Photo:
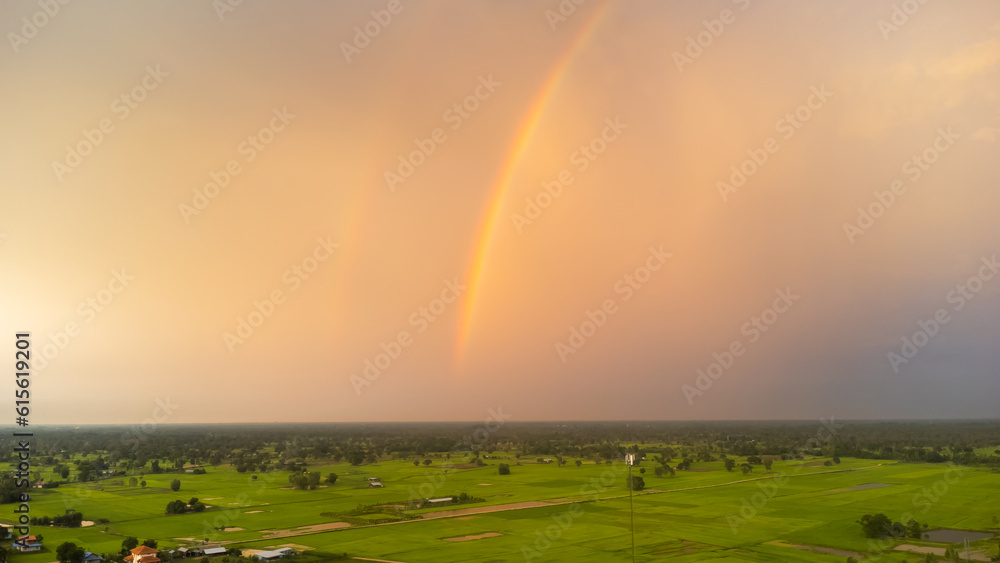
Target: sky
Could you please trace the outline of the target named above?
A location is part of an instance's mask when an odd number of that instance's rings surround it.
[[[40,0],[0,3],[0,123],[0,331],[13,358],[18,332],[31,333],[30,424],[367,421],[540,420],[995,418],[998,414],[1000,264],[998,139],[1000,135],[1000,5],[987,0],[960,2],[718,0],[694,3],[641,1],[283,2],[66,2]]]

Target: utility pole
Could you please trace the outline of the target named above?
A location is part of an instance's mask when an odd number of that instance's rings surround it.
[[[633,484],[632,475],[632,467],[635,461],[635,454],[626,454],[626,463],[628,467],[628,482],[630,505],[631,534],[632,554],[632,562],[635,563],[635,540],[634,533],[635,529],[634,520],[634,509],[632,495]]]

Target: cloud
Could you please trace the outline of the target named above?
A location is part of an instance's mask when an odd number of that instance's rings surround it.
[[[926,67],[926,75],[931,78],[943,79],[950,78],[967,78],[981,73],[990,69],[1000,61],[1000,37],[973,44],[966,47],[949,57]]]

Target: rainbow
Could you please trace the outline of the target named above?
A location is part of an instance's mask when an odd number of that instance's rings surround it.
[[[580,29],[560,58],[554,64],[545,81],[521,122],[509,147],[498,175],[489,192],[488,204],[485,208],[476,237],[466,277],[468,287],[460,314],[456,345],[456,365],[461,364],[469,337],[489,253],[510,184],[547,108],[574,58],[591,37],[612,2],[605,0],[593,13]]]

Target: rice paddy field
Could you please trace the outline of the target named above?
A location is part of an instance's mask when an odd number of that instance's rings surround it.
[[[757,465],[751,474],[725,470],[722,461],[700,463],[671,477],[653,476],[653,462],[642,462],[646,489],[629,500],[626,465],[569,460],[565,465],[492,456],[482,468],[439,456],[428,466],[415,466],[411,460],[386,460],[366,465],[311,465],[308,470],[339,474],[337,483],[309,491],[291,489],[287,472],[240,473],[228,466],[206,467],[207,474],[146,474],[146,487],[128,485],[128,477],[109,477],[98,482],[32,490],[30,508],[32,516],[58,516],[73,508],[89,523],[102,518],[108,522],[73,529],[36,526],[31,531],[44,537],[45,552],[11,556],[18,563],[52,563],[57,545],[69,540],[95,553],[117,553],[125,536],[157,539],[160,549],[209,543],[258,550],[288,545],[307,554],[346,553],[353,557],[409,563],[487,561],[631,561],[633,512],[636,561],[672,560],[680,562],[845,561],[847,557],[883,561],[923,561],[921,550],[940,553],[953,544],[923,540],[868,540],[857,522],[863,514],[883,513],[896,522],[913,518],[929,528],[984,531],[972,545],[975,560],[987,560],[999,552],[993,535],[1000,515],[1000,473],[943,464],[914,464],[843,458],[839,464],[826,466],[820,458],[797,461],[775,461],[770,472]],[[361,505],[396,507],[409,518],[381,525],[364,525],[364,518],[347,523],[341,517]],[[483,501],[403,511],[409,499],[449,497],[465,493]],[[196,497],[209,506],[202,514],[165,515],[167,502]],[[13,523],[15,505],[5,505],[3,522]],[[384,488],[368,488],[368,477],[380,477]],[[511,464],[511,475],[497,475],[500,462]],[[173,493],[168,484],[180,478],[181,490]],[[374,521],[387,514],[368,514]]]

